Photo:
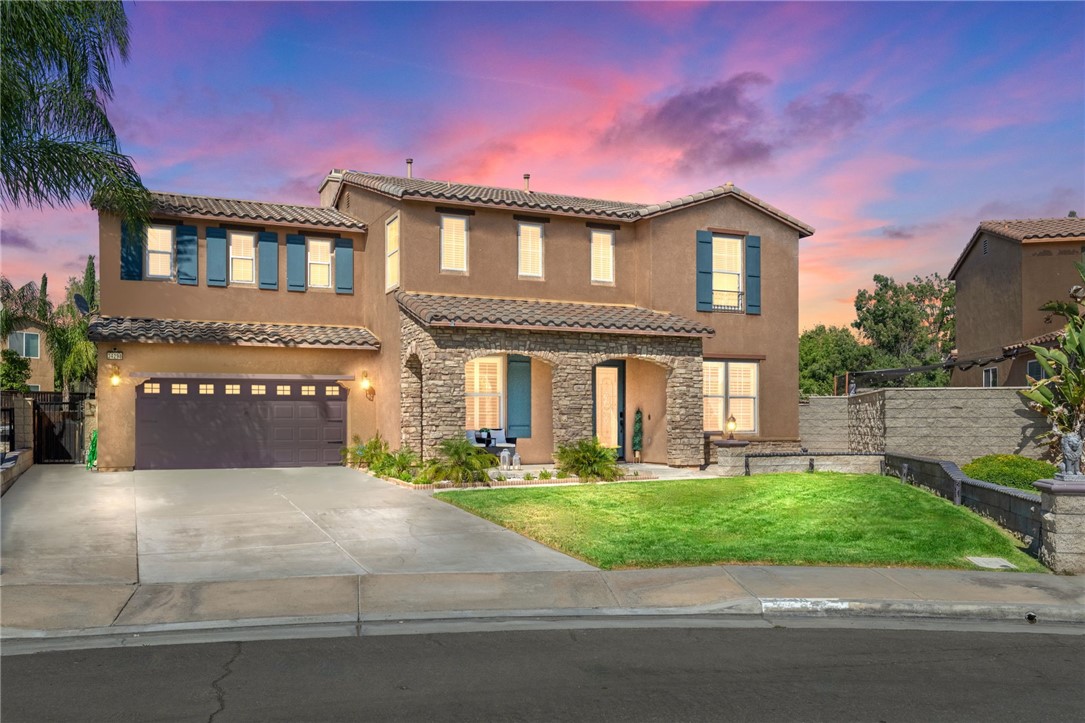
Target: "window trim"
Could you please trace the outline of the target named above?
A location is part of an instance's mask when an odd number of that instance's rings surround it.
[[[730,358],[726,359],[712,358],[702,358],[702,368],[707,364],[723,364],[722,394],[714,395],[704,394],[702,385],[702,398],[723,399],[723,409],[722,420],[724,429],[704,429],[703,432],[713,432],[726,433],[726,420],[731,416],[730,369],[730,364],[753,364],[756,369],[756,383],[753,395],[732,395],[736,399],[753,399],[753,430],[736,429],[734,433],[749,436],[756,436],[760,434],[760,387],[761,377],[760,360]],[[704,419],[701,426],[705,426]]]
[[[504,429],[506,422],[505,400],[507,396],[506,377],[507,356],[503,354],[488,354],[471,359],[464,363],[465,376],[464,393],[465,410],[464,429],[471,429],[467,427],[468,401],[473,398],[496,397],[497,401],[498,425],[490,429]],[[493,359],[497,361],[497,392],[467,392],[467,365],[485,359]]]
[[[148,280],[171,280],[175,278],[176,263],[177,226],[165,224],[148,224],[147,229],[148,233],[145,239],[143,252],[144,258],[144,266],[143,279]],[[163,255],[168,253],[161,251],[152,251],[149,242],[149,233],[151,229],[168,230],[170,234],[169,269],[168,275],[157,275],[150,272],[151,266],[150,262],[151,254]]]
[[[386,293],[398,289],[401,285],[401,236],[402,238],[400,214],[396,213],[385,222],[385,271]],[[389,228],[394,221],[396,224],[396,247],[394,251],[389,252]],[[389,269],[394,262],[396,269],[396,281],[393,285],[389,283],[390,274]]]
[[[518,261],[518,278],[532,280],[545,280],[545,224],[541,222],[529,221],[522,221],[517,221]],[[525,226],[529,226],[538,228],[539,234],[539,274],[525,273],[523,265],[524,260],[523,251],[523,236],[522,231]]]
[[[616,231],[612,229],[589,229],[590,234],[589,239],[589,268],[590,284],[597,285],[613,286],[616,282]],[[609,235],[610,261],[610,265],[611,279],[597,279],[594,274],[594,249],[596,234],[605,235]]]
[[[712,231],[713,250],[712,277],[712,312],[726,312],[745,313],[746,307],[744,299],[746,290],[746,236],[733,233],[727,233]],[[715,251],[714,246],[717,238],[734,240],[738,242],[739,250],[739,271],[717,271],[715,265]],[[728,274],[736,276],[738,281],[737,291],[720,289],[720,293],[737,293],[737,303],[733,306],[719,305],[715,303],[716,285],[717,274]]]
[[[470,232],[469,216],[446,213],[440,213],[440,232],[439,265],[441,273],[469,275],[469,254]],[[455,218],[462,219],[464,224],[464,269],[448,268],[445,265],[445,218]]]
[[[228,272],[229,284],[234,285],[255,286],[258,282],[259,268],[257,262],[257,257],[259,242],[259,233],[254,231],[249,231],[233,229],[227,229],[227,235],[228,257],[229,271]],[[234,234],[245,234],[252,237],[252,256],[243,256],[235,255],[233,239]],[[234,279],[234,268],[233,263],[234,259],[250,260],[252,264],[251,281],[239,281]]]
[[[9,348],[17,352],[21,357],[29,359],[41,359],[41,333],[35,331],[19,330],[11,332],[7,340]],[[31,335],[37,337],[37,354],[33,356],[26,354],[26,337]],[[21,348],[17,349],[11,344],[11,336],[19,335]]]
[[[307,289],[332,289],[334,286],[334,258],[335,252],[334,239],[319,237],[305,237],[306,241],[306,277]],[[311,270],[314,263],[320,265],[326,265],[328,270],[328,283],[324,285],[314,284],[312,280]],[[312,244],[315,243],[323,243],[328,245],[328,262],[314,262],[312,259]]]

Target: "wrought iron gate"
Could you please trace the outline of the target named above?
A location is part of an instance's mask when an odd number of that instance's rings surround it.
[[[79,463],[83,461],[84,447],[83,423],[84,419],[83,402],[81,400],[68,402],[37,402],[34,407],[35,426],[34,459],[35,463]]]

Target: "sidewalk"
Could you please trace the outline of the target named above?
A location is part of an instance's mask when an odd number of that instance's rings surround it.
[[[719,566],[711,567],[616,571],[479,573],[378,574],[238,581],[125,585],[5,585],[0,588],[0,638],[9,652],[19,652],[17,641],[66,644],[78,638],[78,647],[94,647],[91,639],[179,631],[225,631],[256,627],[407,621],[529,618],[602,618],[624,616],[742,616],[766,619],[789,616],[920,618],[988,622],[1022,620],[1032,612],[1040,623],[1085,624],[1085,578],[1036,574],[879,568]]]

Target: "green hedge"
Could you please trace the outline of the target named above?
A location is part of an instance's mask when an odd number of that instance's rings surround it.
[[[1032,483],[1038,480],[1052,478],[1056,471],[1055,465],[1043,461],[1031,459],[1017,455],[988,455],[976,459],[962,467],[962,471],[971,478],[988,482],[1035,492],[1036,489]]]

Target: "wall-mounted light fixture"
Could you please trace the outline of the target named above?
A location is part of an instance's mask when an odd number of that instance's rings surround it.
[[[733,414],[728,417],[726,424],[726,428],[728,432],[727,440],[734,440],[734,433],[737,428],[737,421]]]
[[[120,368],[115,364],[110,364],[108,367],[108,371],[110,378],[110,384],[115,387],[120,385],[121,381]]]
[[[363,392],[365,392],[366,398],[371,401],[374,399],[375,393],[371,380],[369,379],[367,371],[363,371],[360,386]]]

